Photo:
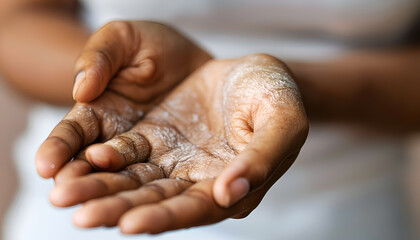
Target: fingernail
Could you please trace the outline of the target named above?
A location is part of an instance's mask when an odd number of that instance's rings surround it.
[[[75,98],[76,94],[77,94],[78,90],[80,87],[82,82],[84,82],[86,76],[85,71],[82,71],[78,73],[75,78],[75,81],[73,89],[73,98]]]
[[[250,189],[250,184],[248,180],[244,178],[239,178],[231,182],[231,183],[229,187],[229,197],[228,206],[230,206],[242,199],[248,193]]]

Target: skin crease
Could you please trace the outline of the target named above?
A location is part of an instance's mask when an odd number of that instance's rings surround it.
[[[296,156],[298,152],[292,152],[288,154],[284,165],[280,165],[272,159],[278,159],[278,156],[274,154],[266,156],[269,160],[263,164],[260,162],[256,163],[255,161],[261,158],[261,150],[256,152],[248,151],[247,153],[237,157],[238,160],[231,163],[228,168],[221,172],[216,181],[204,181],[194,184],[190,189],[200,189],[205,188],[209,192],[205,192],[207,200],[212,199],[204,208],[197,208],[185,216],[191,216],[185,220],[185,225],[169,226],[156,232],[204,224],[199,221],[193,221],[193,219],[208,213],[209,209],[216,213],[212,222],[216,222],[228,217],[244,217],[256,206],[270,186],[269,182],[273,179],[278,179]],[[76,156],[76,160],[66,164],[59,174],[55,176],[56,181],[59,185],[64,180],[87,174],[92,171],[92,166],[98,170],[104,171],[109,170],[114,171],[121,168],[127,164],[134,164],[137,172],[142,172],[147,173],[150,166],[144,165],[135,165],[136,158],[125,153],[121,154],[116,153],[114,149],[121,149],[121,146],[117,146],[112,144],[106,144],[109,145],[105,147],[99,145],[91,147],[87,153],[83,151]],[[107,173],[99,174],[104,177],[105,186],[112,186],[105,189],[109,189],[104,192],[104,184],[98,184],[98,181],[90,178],[80,180],[92,183],[85,188],[78,188],[75,183],[66,187],[58,187],[52,197],[56,205],[63,206],[71,205],[76,202],[83,202],[89,199],[113,193],[120,190],[137,188],[145,183],[138,180],[131,180],[139,178],[138,176],[129,172],[124,172],[123,177],[116,177],[111,173]],[[43,148],[42,153],[41,161],[44,166],[45,171],[56,172],[79,150],[81,145],[85,146],[89,144],[89,141],[76,141],[67,139],[73,147],[73,152],[68,152],[66,156],[62,157],[62,154],[58,157],[57,145],[63,149],[69,148],[66,144],[54,142],[49,146]],[[239,131],[234,131],[230,137],[235,136],[239,142],[246,142],[250,140],[254,134],[249,131],[249,124],[253,122],[246,121],[250,114],[243,114],[245,111],[239,111],[232,114],[233,118],[238,119],[233,126]],[[129,233],[133,233],[151,230],[143,224],[144,219],[148,219],[148,216],[137,220],[138,225],[133,224],[128,226],[132,221],[126,221],[120,224],[123,231]],[[121,216],[121,212],[127,211],[127,203],[118,198],[120,200],[110,200],[113,204],[116,210],[112,210],[115,215],[112,219],[107,219],[107,225],[115,225],[117,220]],[[93,227],[97,226],[94,220],[86,216],[87,213],[75,214],[75,221],[77,225],[85,227]],[[68,127],[61,130],[60,136],[75,139],[80,138],[81,134],[77,134],[77,127],[72,129]],[[138,112],[145,113],[152,107],[143,105],[141,111],[135,111],[135,109],[123,109],[118,107],[113,110],[115,116],[110,118],[107,117],[102,119],[118,119],[119,115],[118,111]],[[93,79],[97,78],[91,86],[85,85],[81,88],[90,89],[94,89],[100,84],[104,85],[110,80],[100,76],[93,75]],[[293,130],[290,133],[283,136],[266,134],[263,142],[268,141],[269,144],[272,139],[289,139],[294,137]],[[304,67],[292,64],[292,68],[295,69],[300,81],[300,86],[303,80],[308,80],[308,76],[302,75]],[[112,91],[106,92],[101,97],[108,98],[107,95],[112,95],[119,90],[119,97],[124,96],[124,90],[129,90],[132,88],[119,89],[117,88]],[[75,95],[81,94],[87,99],[96,97],[98,92],[88,90],[84,93],[76,93]],[[246,195],[245,199],[230,207],[222,209],[218,206],[230,206],[239,199],[246,194],[250,187],[253,194]],[[275,166],[279,169],[277,174],[269,175],[266,171],[260,170],[265,168],[272,170]],[[166,182],[161,185],[158,180],[157,188],[167,189],[164,191],[169,191],[168,187],[169,183]],[[111,66],[121,64],[121,61],[108,62],[104,61],[104,66],[111,65]],[[310,88],[304,88],[304,96],[308,97],[317,95],[313,93],[308,94]],[[101,211],[98,210],[100,205],[93,204],[91,209],[96,209],[94,215]],[[132,97],[136,95],[129,95],[128,99],[122,99],[123,102],[127,100],[132,101],[139,100]],[[201,120],[197,114],[191,115],[191,120]],[[118,69],[115,66],[105,70],[109,72],[108,75],[112,75],[112,69]],[[171,157],[166,156],[169,160],[175,155],[179,156],[180,152],[174,152]],[[101,46],[100,38],[91,45],[97,45]],[[147,179],[155,179],[157,175],[152,173]],[[72,195],[66,194],[66,188],[72,189]],[[147,156],[151,153],[147,151],[137,155]],[[108,137],[125,131],[122,130],[118,132],[114,131]],[[255,186],[259,186],[259,194],[255,193]],[[85,75],[91,79],[88,68]],[[256,165],[262,165],[259,170],[254,169]],[[153,201],[162,200],[162,197],[156,197]],[[115,124],[118,125],[120,121],[113,121],[115,130]],[[141,190],[140,193],[132,193],[135,195],[144,194]],[[89,50],[87,55],[96,52]],[[156,195],[162,196],[155,191],[151,191]],[[99,106],[98,110],[103,111],[103,107]],[[130,175],[130,182],[125,178]],[[241,206],[242,211],[239,211],[237,206]],[[120,57],[108,59],[125,59]],[[166,194],[165,199],[172,195]],[[135,114],[138,119],[141,114]],[[93,175],[93,179],[97,179],[97,176]],[[171,184],[180,183],[176,180],[175,183],[171,182]],[[345,62],[342,67],[348,66]],[[169,137],[175,135],[168,133]],[[114,27],[114,31],[120,29]],[[79,67],[77,72],[83,69]],[[313,77],[321,75],[317,73]],[[78,132],[86,132],[83,129]],[[89,134],[83,134],[83,136],[89,136]],[[107,138],[101,138],[103,142]],[[167,173],[171,168],[167,167]],[[102,40],[107,38],[103,35]],[[132,120],[129,125],[136,121]],[[308,100],[309,103],[316,102]],[[96,156],[95,161],[92,161],[94,157]],[[160,194],[163,191],[157,190]],[[143,226],[145,229],[138,229]],[[53,162],[58,160],[58,164]],[[84,199],[79,197],[84,195]],[[89,59],[95,59],[94,56]],[[130,152],[125,149],[124,152]],[[269,153],[274,151],[265,151]],[[141,210],[145,212],[150,210]],[[351,76],[352,72],[347,75]],[[105,106],[110,107],[107,103]],[[82,125],[85,123],[80,121]],[[131,141],[129,145],[133,145]],[[64,194],[64,198],[60,197]],[[113,81],[109,83],[112,85]],[[126,106],[128,104],[121,104]],[[315,108],[309,107],[313,110]],[[85,128],[91,130],[92,128]],[[54,168],[51,167],[53,163]],[[246,199],[253,199],[252,201]],[[138,203],[143,204],[147,202]],[[92,210],[85,210],[88,212]],[[115,206],[119,203],[118,207]],[[37,159],[40,159],[38,155]]]
[[[296,76],[295,80],[299,83],[306,106],[311,119],[354,121],[374,126],[382,125],[387,129],[391,127],[417,129],[420,117],[418,105],[419,72],[416,66],[419,56],[419,46],[415,45],[405,49],[397,48],[391,51],[372,51],[356,52],[348,56],[343,56],[325,62],[295,63],[288,63]],[[15,86],[22,91],[39,99],[57,104],[72,104],[70,91],[74,75],[70,67],[86,40],[88,35],[82,24],[78,22],[74,14],[69,15],[59,13],[63,21],[57,21],[57,14],[51,14],[60,8],[50,12],[27,11],[22,14],[16,15],[16,19],[22,19],[24,23],[0,27],[0,61],[0,67],[3,75]],[[60,56],[51,55],[44,61],[39,61],[39,54],[30,50],[35,48],[26,45],[28,37],[35,40],[41,37],[36,47],[44,44],[43,55],[49,52],[54,53],[66,53]],[[0,14],[7,13],[12,5],[20,6],[29,5],[35,2],[50,3],[50,0],[27,1],[5,0],[0,2]],[[10,30],[31,33],[26,29],[46,29],[45,34],[19,35],[14,39],[7,40],[6,36],[10,36]],[[80,170],[90,170],[85,161],[74,161],[74,166]],[[64,45],[69,41],[56,41],[55,36],[60,36],[64,39],[71,39],[71,43]],[[382,104],[384,108],[378,108],[376,103],[384,101],[391,104]],[[48,150],[55,157],[54,147],[62,145],[58,144]],[[18,56],[16,63],[6,56]],[[84,160],[85,156],[82,151],[77,158]],[[54,48],[58,45],[50,43],[61,43],[59,50]],[[55,163],[48,162],[47,169]],[[57,57],[66,61],[57,61]],[[68,131],[71,137],[74,132]],[[43,88],[35,87],[42,84]],[[54,1],[58,6],[60,1]],[[40,89],[46,91],[36,92]],[[22,65],[27,60],[28,64]],[[223,179],[224,174],[218,179]],[[56,29],[60,30],[58,35]],[[58,169],[58,165],[53,166]],[[27,81],[28,77],[32,80]]]
[[[80,73],[76,78],[73,94],[74,99],[79,102],[90,102],[99,96],[106,88],[131,100],[138,103],[151,102],[155,99],[162,96],[167,90],[171,89],[190,73],[211,58],[207,53],[175,30],[162,24],[143,21],[135,22],[111,22],[101,28],[90,38],[83,51],[83,56],[76,61],[76,73]]]
[[[89,201],[74,215],[74,223],[81,227],[113,226],[117,224],[124,233],[157,233],[169,230],[217,222],[229,217],[243,217],[254,209],[270,186],[284,173],[296,157],[306,138],[308,125],[305,113],[298,90],[289,76],[287,68],[279,61],[271,56],[260,54],[232,60],[213,60],[202,67],[188,78],[129,131],[114,138],[113,143],[94,145],[87,149],[87,160],[93,165],[98,161],[109,161],[110,165],[121,166],[128,163],[133,164],[117,173],[104,172],[69,178],[60,181],[50,195],[51,202],[57,206],[65,207]],[[251,184],[251,195],[229,208],[222,208],[215,202],[212,189],[215,180],[225,169],[242,170],[249,169],[236,166],[251,161],[254,172],[240,172]],[[78,172],[77,166],[71,162],[64,167],[58,175]],[[136,157],[135,162],[121,150],[121,144],[125,144]],[[262,161],[278,167],[270,169],[257,167],[254,161]],[[104,160],[95,153],[108,151],[108,158]],[[266,142],[266,135],[277,135],[276,141]],[[148,148],[149,154],[137,154]],[[210,218],[209,211],[218,212]],[[243,125],[243,121],[248,122],[248,126]],[[146,139],[149,146],[142,143]],[[284,139],[293,139],[285,142]],[[149,224],[158,222],[162,224]]]
[[[40,148],[36,157],[37,167],[41,176],[48,177],[54,176],[58,187],[51,195],[52,202],[59,206],[65,206],[128,189],[136,188],[150,181],[168,176],[176,181],[170,185],[182,192],[191,181],[200,180],[200,184],[191,186],[190,190],[206,188],[209,206],[194,209],[184,223],[174,228],[181,228],[205,223],[193,220],[213,208],[219,209],[211,222],[216,222],[229,217],[244,217],[255,208],[267,190],[274,182],[268,180],[279,178],[297,156],[297,152],[289,153],[292,149],[298,151],[303,143],[307,130],[306,114],[301,120],[302,126],[288,130],[283,135],[272,131],[264,136],[259,142],[264,143],[269,137],[279,139],[290,139],[297,145],[291,149],[284,149],[286,156],[279,156],[277,145],[269,149],[250,150],[240,162],[245,164],[241,167],[230,165],[234,170],[221,171],[233,154],[225,154],[232,151],[221,138],[212,139],[214,148],[203,152],[193,144],[188,144],[185,137],[170,130],[162,132],[162,126],[156,129],[149,136],[166,132],[168,140],[175,136],[176,141],[169,144],[173,151],[155,161],[167,162],[165,167],[160,167],[164,173],[149,170],[156,169],[156,163],[136,164],[142,159],[135,159],[139,156],[148,157],[157,157],[154,152],[127,150],[122,141],[109,142],[102,147],[100,154],[92,148],[85,152],[83,147],[95,142],[105,141],[129,129],[162,99],[168,92],[161,88],[174,86],[182,68],[188,73],[210,58],[206,53],[161,24],[142,22],[137,23],[115,22],[105,26],[92,36],[77,63],[76,72],[84,71],[75,87],[74,96],[78,100],[94,101],[87,104],[78,103],[54,130]],[[202,155],[205,164],[196,164],[196,169],[192,169],[191,174],[187,164],[179,164],[172,169],[173,158],[187,159],[184,155],[191,152]],[[276,169],[267,168],[263,165],[248,172],[246,164],[253,165],[261,155],[256,156],[256,151],[272,152],[276,148],[276,154],[268,155],[265,160]],[[247,133],[248,125],[243,123],[245,119],[258,109],[251,108],[247,115],[243,110],[235,112],[232,118],[242,120],[232,126]],[[67,180],[90,173],[94,169],[103,171],[110,170],[114,171],[128,164],[133,164],[117,176],[112,173],[102,173],[97,176],[81,177],[71,182]],[[247,193],[250,188],[263,189],[245,198],[254,200],[243,201],[231,209],[221,208],[214,200],[219,196],[219,205],[229,206]],[[222,155],[224,161],[214,164],[217,168],[206,172],[204,167],[214,154]],[[176,65],[171,65],[172,61],[167,61],[172,53],[177,56],[181,53],[192,64],[182,64],[182,58],[177,57]],[[146,139],[140,143],[130,140],[128,146],[151,146],[153,141]],[[283,75],[286,71],[284,65],[266,55],[262,60],[276,63]],[[79,226],[89,226],[90,217],[76,217]],[[202,130],[200,115],[195,112],[190,118]],[[236,132],[230,135],[238,137],[238,147],[250,134],[243,135]],[[126,233],[142,231],[134,226],[133,230],[126,224],[121,224]],[[219,183],[201,181],[221,174]],[[152,51],[155,46],[169,46],[166,51]],[[142,30],[141,36],[150,36],[149,40],[144,37],[139,37],[132,28]],[[113,212],[117,217],[106,221],[116,221],[120,216],[118,212]],[[156,189],[165,188],[167,181],[161,186],[159,181]],[[108,86],[104,93],[94,91]],[[177,74],[155,74],[170,72],[171,68]],[[162,43],[162,39],[172,39],[170,43]],[[173,191],[168,189],[163,196],[168,196]],[[277,161],[285,159],[285,164],[276,164]],[[143,68],[145,60],[148,66],[152,63],[152,67]],[[233,181],[240,174],[242,181]],[[138,48],[139,38],[144,48]],[[136,139],[140,139],[142,134],[134,134]],[[295,141],[296,134],[304,138]],[[161,52],[165,58],[159,61]],[[299,111],[303,111],[302,103],[298,101],[301,107]],[[116,153],[114,149],[121,150],[121,154]],[[157,71],[148,74],[148,69]],[[215,191],[214,199],[212,191],[213,184]],[[220,118],[221,122],[226,123],[225,118]],[[137,54],[131,56],[134,48]],[[127,64],[127,56],[132,59]],[[75,160],[67,163],[75,155]],[[66,193],[68,189],[72,189],[70,194]],[[117,211],[120,206],[113,205]],[[163,30],[168,30],[169,37]],[[123,46],[121,40],[127,41]],[[232,191],[225,193],[229,187]],[[128,139],[125,135],[119,138]],[[200,94],[208,95],[206,91]],[[262,112],[268,110],[262,107]],[[185,186],[180,189],[175,186]],[[165,229],[170,230],[174,225]]]
[[[150,110],[164,98],[168,92],[192,71],[210,59],[209,55],[193,43],[185,38],[174,30],[161,24],[149,22],[112,22],[100,29],[89,40],[84,49],[84,54],[76,61],[76,72],[85,72],[84,78],[78,81],[83,87],[76,91],[74,96],[76,100],[93,101],[88,104],[77,103],[41,146],[36,157],[37,170],[41,176],[47,178],[55,176],[59,169],[84,147],[95,141],[103,142],[128,130]],[[90,170],[90,166],[82,163],[78,166],[86,171]],[[106,92],[99,92],[107,86]],[[166,39],[171,39],[170,43],[166,43]],[[93,89],[84,93],[84,89]],[[115,48],[116,45],[124,48]],[[101,93],[101,97],[95,100]],[[102,38],[107,40],[102,42]],[[80,157],[84,158],[81,153]],[[76,86],[76,90],[80,88]]]

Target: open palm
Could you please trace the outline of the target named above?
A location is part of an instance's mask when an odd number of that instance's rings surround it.
[[[77,154],[76,160],[71,163],[80,170],[72,173],[66,177],[82,175],[92,171],[92,167],[100,170],[100,166],[90,165],[85,160],[84,151],[80,152],[83,148],[95,142],[104,142],[119,134],[127,131],[145,115],[149,110],[155,106],[178,84],[188,75],[211,58],[207,53],[176,31],[169,27],[158,23],[138,21],[136,22],[113,22],[106,25],[92,35],[76,64],[77,75],[74,91],[74,97],[78,102],[62,121],[52,132],[48,139],[42,144],[36,158],[37,168],[40,175],[47,178],[56,176],[57,172],[70,160]],[[66,178],[65,174],[60,176]],[[60,181],[60,177],[55,180]]]
[[[51,194],[50,198],[53,204],[64,207],[88,201],[75,215],[75,224],[82,227],[112,226],[119,224],[122,231],[128,233],[150,232],[155,233],[175,229],[217,222],[229,217],[246,215],[256,207],[268,189],[288,168],[297,156],[307,134],[307,123],[299,93],[285,66],[275,58],[260,54],[239,59],[211,61],[194,73],[171,93],[130,130],[113,138],[106,143],[94,145],[88,148],[86,154],[88,163],[109,170],[123,169],[118,172],[103,172],[87,174],[58,184]],[[250,182],[251,193],[243,200],[229,208],[223,208],[215,203],[212,189],[216,178],[226,169],[236,165],[232,171],[243,168],[246,161],[255,162],[252,169],[247,169]],[[59,174],[70,174],[79,171],[78,165],[68,163]]]

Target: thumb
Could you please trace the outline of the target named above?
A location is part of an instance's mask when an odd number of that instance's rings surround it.
[[[266,126],[263,130],[255,131],[246,149],[234,158],[231,163],[221,174],[216,180],[213,189],[214,200],[222,207],[229,207],[243,198],[250,192],[258,189],[267,183],[272,184],[286,172],[296,158],[306,138],[308,129],[306,125],[299,129],[295,128],[291,130],[290,128],[274,128]]]
[[[86,103],[92,101],[103,93],[109,82],[119,70],[123,66],[130,60],[130,54],[137,51],[138,44],[135,43],[136,39],[132,26],[129,22],[112,22],[105,25],[90,37],[83,51],[76,62],[76,74],[73,90],[73,98],[78,102]]]

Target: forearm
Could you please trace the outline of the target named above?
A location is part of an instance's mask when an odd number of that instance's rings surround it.
[[[72,103],[71,91],[74,77],[73,68],[74,62],[88,37],[88,33],[78,19],[71,1],[46,1],[32,1],[37,4],[18,4],[10,7],[9,11],[3,11],[0,20],[0,71],[4,78],[20,91],[34,98],[56,104],[64,105]]]
[[[364,52],[343,56],[331,61],[316,63],[288,63],[294,73],[304,99],[309,116],[312,120],[333,121],[351,121],[381,127],[408,130],[416,130],[420,128],[420,93],[420,69],[417,65],[420,61],[420,46],[403,49],[390,50],[379,52]]]

